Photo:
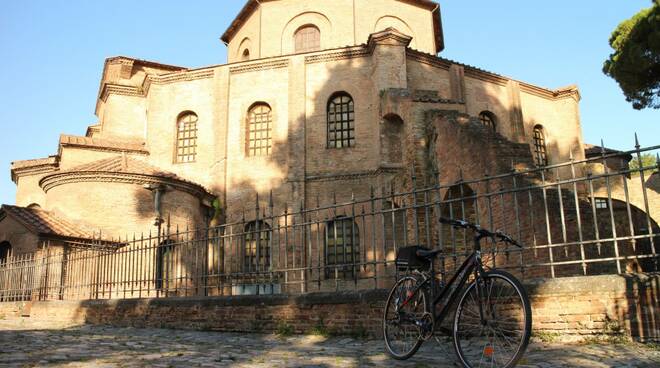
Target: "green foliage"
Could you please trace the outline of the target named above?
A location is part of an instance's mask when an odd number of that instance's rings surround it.
[[[533,335],[540,340],[545,343],[554,343],[559,341],[561,336],[562,335],[557,332],[541,331],[534,331]]]
[[[647,177],[655,171],[657,171],[657,167],[656,156],[650,153],[644,153],[640,155],[641,161],[641,166],[640,166],[638,158],[635,154],[629,164],[630,169],[634,170],[639,169],[643,167],[655,167],[651,169],[644,170],[645,177]],[[632,175],[639,176],[639,171],[635,172],[633,170]]]
[[[308,334],[318,336],[328,337],[332,335],[330,331],[325,324],[323,318],[322,318],[318,320],[318,321],[310,330]]]
[[[293,326],[292,326],[287,323],[283,321],[280,321],[277,326],[276,331],[276,335],[280,336],[281,337],[285,337],[293,335],[294,331]]]
[[[631,18],[623,22],[615,29],[610,38],[609,42],[614,51],[604,63],[603,72],[617,81],[621,88],[628,102],[632,103],[635,109],[651,108],[660,109],[660,0],[653,0],[653,5],[649,8],[641,11]]]

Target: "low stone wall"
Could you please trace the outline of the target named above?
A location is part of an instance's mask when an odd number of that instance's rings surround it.
[[[24,302],[0,303],[0,315],[28,315],[32,318],[84,323],[142,327],[157,327],[224,331],[309,333],[314,330],[337,334],[380,337],[384,301],[388,295],[386,289],[354,292],[318,293],[294,296],[283,295],[153,299]],[[525,283],[531,297],[535,332],[538,336],[559,340],[579,340],[590,337],[629,336],[645,341],[658,341],[660,334],[660,274],[644,274],[640,275],[613,275],[531,280]]]

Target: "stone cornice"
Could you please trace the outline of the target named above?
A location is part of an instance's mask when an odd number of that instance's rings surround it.
[[[369,49],[372,50],[378,45],[386,45],[408,47],[413,38],[400,32],[396,28],[390,27],[383,31],[371,34],[368,39],[367,44]]]
[[[366,171],[362,171],[346,173],[329,173],[331,174],[320,173],[306,176],[305,180],[309,182],[312,181],[329,181],[350,180],[354,180],[363,178],[368,177],[372,177],[384,174],[392,174],[400,172],[402,169],[398,167],[379,167],[378,169]]]
[[[407,59],[417,61],[424,64],[440,68],[448,71],[452,63],[445,59],[439,58],[433,55],[410,49],[407,49]]]
[[[161,75],[150,75],[146,78],[154,85],[159,85],[173,83],[183,81],[189,81],[201,79],[206,79],[214,77],[214,69],[200,69],[202,70],[197,70],[177,72]]]
[[[140,97],[144,97],[144,93],[143,89],[139,87],[122,85],[110,84],[107,83],[103,85],[101,93],[100,98],[103,102],[107,102],[107,98],[111,95],[118,95]]]
[[[152,184],[157,185],[162,184],[190,194],[203,200],[207,200],[214,196],[202,187],[196,184],[171,178],[152,175],[133,173],[98,171],[67,171],[51,174],[46,176],[40,180],[39,185],[46,193],[50,190],[56,187],[68,184],[88,182],[105,183],[116,183],[142,185],[147,185]]]
[[[19,177],[23,176],[47,173],[57,171],[59,166],[59,156],[52,156],[42,159],[27,160],[12,162],[11,167],[11,178],[14,183],[17,183]]]
[[[229,70],[231,74],[235,74],[274,69],[285,68],[289,66],[289,59],[278,59],[269,61],[253,63],[231,67]]]
[[[371,54],[370,50],[364,46],[361,46],[342,51],[325,53],[317,54],[305,57],[305,63],[309,64],[332,61],[336,61],[340,60],[357,58],[369,56]]]
[[[107,152],[124,152],[148,155],[149,153],[144,144],[139,142],[135,143],[92,138],[87,136],[83,137],[67,135],[61,134],[59,143],[60,154],[62,147],[78,147],[91,150]]]

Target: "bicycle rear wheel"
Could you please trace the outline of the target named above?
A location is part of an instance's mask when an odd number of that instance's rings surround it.
[[[420,324],[424,315],[427,311],[427,298],[425,292],[422,288],[415,289],[418,283],[417,279],[411,276],[407,276],[402,278],[392,287],[385,306],[383,325],[383,333],[386,347],[389,354],[395,359],[404,360],[415,354],[423,342],[421,335],[421,328]]]
[[[486,273],[481,279],[470,284],[460,299],[456,312],[453,325],[454,345],[457,354],[463,365],[470,368],[485,367],[499,367],[506,368],[513,367],[523,355],[529,342],[532,322],[531,308],[527,294],[517,279],[508,273],[498,270]],[[481,315],[477,290],[477,282],[482,282],[481,301],[483,319]]]

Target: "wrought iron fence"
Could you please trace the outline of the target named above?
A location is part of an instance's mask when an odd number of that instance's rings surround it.
[[[510,249],[489,241],[483,248],[486,266],[508,269],[521,277],[549,277],[657,271],[660,240],[660,181],[658,170],[660,161],[644,166],[641,154],[658,150],[660,146],[641,149],[638,144],[631,152],[608,152],[604,150],[596,157],[537,168],[516,170],[498,175],[441,183],[438,172],[421,179],[413,171],[403,182],[407,183],[402,190],[372,188],[369,198],[348,201],[292,210],[287,206],[283,213],[275,214],[272,194],[267,208],[260,208],[257,197],[254,210],[237,221],[201,230],[178,229],[166,224],[158,234],[119,239],[110,247],[106,241],[87,244],[45,240],[34,254],[6,258],[0,265],[0,301],[60,299],[95,299],[292,293],[387,287],[396,276],[395,256],[398,248],[412,244],[444,249],[437,265],[442,277],[448,277],[472,250],[471,234],[441,224],[436,220],[441,216],[467,219],[488,228],[504,230],[525,244],[525,249]],[[631,168],[620,159],[631,155],[638,168]]]

